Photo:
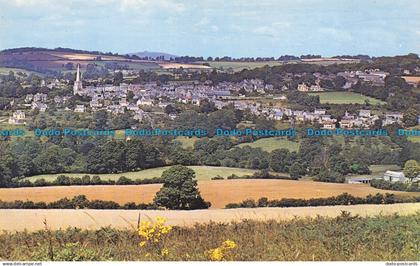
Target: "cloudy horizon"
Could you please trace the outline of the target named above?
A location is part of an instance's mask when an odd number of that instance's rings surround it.
[[[137,0],[96,0],[86,1],[80,0],[68,1],[46,0],[0,0],[0,50],[19,47],[37,47],[52,48],[61,47],[108,52],[117,52],[121,54],[144,51],[157,51],[180,55],[202,56],[267,57],[285,55],[320,54],[324,56],[367,54],[373,56],[420,53],[420,2],[407,0],[401,1],[345,0],[341,1],[323,0],[290,0],[276,1],[272,0],[246,1],[235,0],[227,1],[217,0],[213,1]]]

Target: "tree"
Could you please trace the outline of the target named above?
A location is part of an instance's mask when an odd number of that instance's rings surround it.
[[[417,125],[417,114],[418,116],[416,109],[412,108],[407,109],[404,113],[403,117],[403,121],[404,125],[408,127],[415,126]]]
[[[97,112],[95,112],[94,117],[94,125],[95,129],[102,130],[103,130],[107,128],[108,114],[109,113],[104,110],[100,110]]]
[[[163,179],[164,183],[161,189],[155,194],[154,203],[158,206],[164,207],[168,209],[178,210],[181,209],[185,210],[192,209],[206,209],[210,207],[210,203],[203,200],[197,187],[197,182],[195,179],[195,173],[192,169],[178,165],[179,166],[174,166],[163,172],[161,178]]]
[[[164,107],[166,108],[164,109],[166,114],[173,114],[177,113],[177,110],[175,106],[174,108],[174,106],[170,104]]]
[[[124,82],[123,81],[123,73],[119,71],[120,72],[118,72],[114,75],[114,79],[113,84],[117,86],[121,84],[120,83]]]
[[[292,164],[289,171],[290,177],[294,179],[297,179],[303,176],[306,172],[303,165],[297,162],[296,162]]]
[[[214,102],[212,102],[207,99],[202,99],[204,100],[200,101],[199,108],[201,113],[208,113],[212,112],[216,110]]]
[[[405,163],[403,171],[405,176],[410,179],[410,182],[420,174],[420,168],[416,160],[409,160]]]
[[[279,172],[286,172],[287,170],[288,165],[287,164],[287,160],[289,156],[289,150],[282,148],[284,149],[278,149],[274,150],[271,152],[270,161],[270,166],[274,171]]]
[[[170,159],[172,160],[174,164],[189,165],[193,165],[197,164],[197,158],[192,151],[188,150],[185,150],[180,147],[178,147],[174,149],[174,150],[170,155]]]

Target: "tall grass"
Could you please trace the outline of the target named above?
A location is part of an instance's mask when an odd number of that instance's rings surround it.
[[[174,227],[170,234],[164,236],[163,242],[170,252],[165,260],[206,260],[205,252],[220,245],[221,242],[227,239],[234,241],[237,245],[230,259],[239,260],[278,260],[283,261],[306,260],[380,260],[384,261],[397,260],[420,260],[420,213],[409,216],[382,216],[366,218],[357,217],[345,212],[337,218],[327,218],[319,217],[315,218],[297,219],[290,221],[269,221],[265,222],[247,221],[236,223],[223,224],[219,223],[201,224],[192,228],[182,227]],[[148,253],[139,246],[140,239],[136,231],[105,228],[93,231],[70,228],[66,230],[55,231],[45,230],[32,233],[25,232],[13,233],[3,233],[0,237],[0,258],[4,260],[161,260],[163,257]]]

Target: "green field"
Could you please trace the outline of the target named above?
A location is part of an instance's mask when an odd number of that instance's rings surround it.
[[[320,92],[308,93],[311,95],[319,95],[320,97],[320,102],[323,104],[327,103],[334,104],[365,104],[365,101],[368,100],[370,104],[375,105],[381,104],[385,104],[386,103],[382,101],[371,97],[365,96],[361,94],[350,92],[339,92],[333,91],[335,92]]]
[[[409,136],[407,139],[412,142],[416,143],[420,143],[420,136]],[[420,130],[420,125],[416,126],[408,129],[415,129]]]
[[[194,170],[196,174],[197,180],[201,181],[206,180],[211,180],[211,178],[218,175],[222,177],[226,177],[233,174],[240,176],[247,175],[251,175],[258,170],[245,169],[241,168],[218,167],[208,166],[187,166]],[[119,177],[124,176],[131,179],[147,179],[161,176],[162,172],[170,168],[170,166],[149,169],[133,172],[127,172],[115,174],[97,174],[104,180],[117,180]],[[25,178],[25,180],[28,180],[32,182],[38,179],[44,178],[47,181],[54,181],[59,174],[46,174],[44,175],[39,175]],[[65,175],[72,177],[81,177],[87,173],[62,173]],[[89,174],[90,176],[94,176],[96,174]]]
[[[187,149],[191,149],[193,148],[195,143],[198,138],[196,137],[189,137],[179,136],[173,141],[180,143],[182,147],[182,148]]]
[[[37,72],[25,70],[23,69],[16,68],[0,67],[0,75],[5,75],[9,74],[10,71],[13,71],[15,75],[19,72],[25,73],[26,75],[35,74],[39,76],[43,76],[43,74]]]
[[[270,152],[276,149],[279,149],[284,148],[289,150],[290,151],[297,151],[299,147],[299,142],[291,141],[283,137],[273,137],[271,138],[263,138],[251,143],[244,143],[237,145],[240,147],[249,146],[253,148],[260,148],[265,151]]]

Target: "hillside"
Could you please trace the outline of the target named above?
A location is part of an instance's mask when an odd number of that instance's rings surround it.
[[[168,53],[158,52],[142,51],[144,52],[130,53],[128,54],[131,55],[135,55],[141,58],[147,57],[150,58],[155,59],[159,57],[163,57],[165,59],[163,60],[168,60],[173,59],[179,56],[171,54]]]
[[[57,48],[53,49],[26,47],[24,48],[17,48],[0,51],[0,67],[20,69],[46,74],[54,74],[61,72],[74,71],[76,65],[80,64],[83,70],[88,64],[92,64],[99,68],[105,68],[112,71],[116,69],[125,69],[137,71],[140,70],[153,70],[173,68],[209,68],[200,64],[180,64],[172,62],[149,60],[143,60],[139,58],[143,55],[153,58],[161,55],[165,56],[165,61],[175,55],[155,52],[145,52],[137,53],[138,58],[131,55],[122,55],[93,51],[76,50],[68,48]]]
[[[1,51],[0,54],[0,66],[18,68],[43,73],[64,72],[69,70],[73,70],[75,65],[80,64],[84,68],[89,64],[94,64],[99,66],[103,66],[107,63],[122,64],[120,65],[129,64],[141,65],[145,63],[150,64],[153,62],[131,59],[127,57],[111,53],[93,52],[63,48],[50,49],[38,48],[18,48]],[[152,67],[160,68],[158,64],[153,63]]]

